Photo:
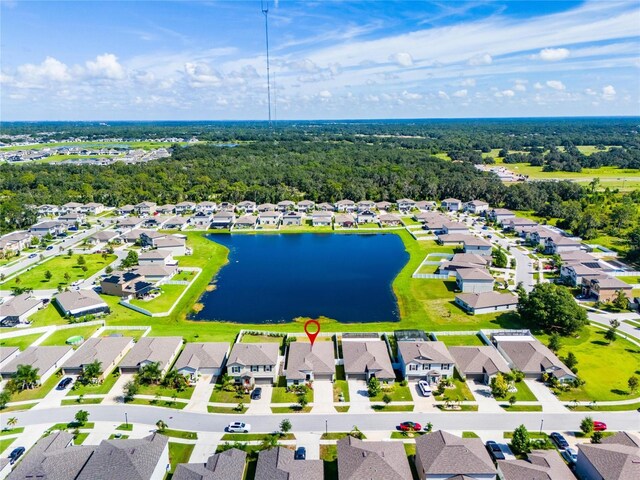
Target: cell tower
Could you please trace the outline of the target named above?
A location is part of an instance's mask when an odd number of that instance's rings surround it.
[[[268,18],[269,8],[268,1],[261,0],[261,10],[265,18],[265,28],[266,50],[267,79],[267,85],[268,107],[268,117],[269,127],[272,127],[271,108],[271,96],[270,73],[269,43],[268,22]]]

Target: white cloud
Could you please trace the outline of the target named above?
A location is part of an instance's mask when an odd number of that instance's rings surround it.
[[[467,97],[468,91],[467,89],[462,89],[453,93],[452,96],[459,98],[462,98]]]
[[[602,95],[603,99],[607,100],[611,100],[615,98],[616,94],[616,91],[613,85],[608,85],[602,88]]]
[[[327,90],[322,90],[324,91],[319,92],[319,96],[324,99],[328,99],[332,97],[332,96],[331,92]]]
[[[402,67],[409,67],[413,65],[413,60],[412,56],[408,53],[404,52],[400,52],[389,56],[389,61],[393,62]]]
[[[534,87],[536,90],[540,90],[544,88],[544,87],[540,82],[536,82],[534,85]]]
[[[40,65],[29,64],[25,64],[18,67],[17,70],[22,79],[28,83],[55,82],[65,82],[71,80],[71,75],[68,66],[52,57],[47,57]]]
[[[403,91],[402,95],[405,99],[412,100],[419,100],[423,98],[423,97],[421,94],[409,92],[405,90],[406,91]]]
[[[515,96],[515,92],[512,90],[508,89],[506,90],[505,90],[498,92],[495,93],[494,96],[499,98],[504,97],[511,97]]]
[[[460,87],[461,86],[468,87],[475,87],[476,85],[476,80],[473,78],[468,78],[459,82]]]
[[[516,83],[513,88],[516,92],[517,91],[523,92],[527,90],[526,86],[524,84],[520,83]]]
[[[184,70],[189,80],[192,87],[205,87],[214,84],[218,84],[222,81],[220,74],[214,71],[205,63],[193,63],[189,62],[184,65]]]
[[[597,92],[590,88],[586,88],[584,91],[585,94],[592,96],[597,94]]]
[[[96,57],[95,61],[86,61],[86,67],[87,71],[90,76],[117,80],[125,78],[126,74],[124,68],[119,63],[117,57],[113,54],[106,53]]]
[[[488,65],[492,63],[493,60],[491,56],[487,53],[482,53],[484,54],[480,54],[473,57],[468,60],[468,64],[474,66],[484,65]]]
[[[555,80],[548,80],[550,81],[546,81],[546,85],[550,88],[560,91],[566,89],[566,87],[561,81]]]
[[[438,93],[438,97],[444,99],[448,100],[449,98],[448,94],[447,93],[443,91],[439,91]]]
[[[541,60],[546,61],[558,61],[563,60],[569,57],[570,53],[569,49],[563,48],[545,48],[540,51],[538,56]]]

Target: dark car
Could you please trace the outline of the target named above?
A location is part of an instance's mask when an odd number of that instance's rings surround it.
[[[257,400],[261,399],[261,395],[262,391],[261,387],[258,387],[254,389],[251,394],[251,399],[253,400]]]
[[[63,390],[67,388],[72,382],[73,381],[71,377],[67,377],[60,381],[56,388],[58,390]]]
[[[569,447],[569,445],[566,439],[561,434],[557,432],[552,432],[549,436],[554,443],[556,444],[559,449],[563,450]]]
[[[12,465],[23,455],[25,451],[25,447],[16,447],[10,454],[8,458],[9,458],[10,462]]]
[[[38,255],[34,253],[30,254],[28,257],[29,259],[36,258]]]
[[[46,249],[48,251],[53,250],[54,247],[50,245],[51,246],[47,246]]]
[[[500,447],[495,441],[489,441],[487,442],[486,443],[486,447],[488,451],[491,456],[495,461],[500,460],[505,460],[505,456]]]
[[[295,450],[294,459],[297,460],[305,460],[306,458],[306,448],[304,447],[299,447]]]
[[[408,421],[406,422],[402,422],[399,426],[399,430],[402,431],[409,432],[414,431],[419,432],[422,428],[422,426],[418,423]]]

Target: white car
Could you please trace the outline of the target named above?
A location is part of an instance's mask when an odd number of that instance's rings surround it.
[[[418,383],[418,386],[423,396],[427,397],[431,396],[432,391],[428,382],[424,380],[420,380]]]
[[[226,427],[226,431],[228,432],[235,433],[247,433],[251,430],[251,426],[252,425],[241,422],[233,422]]]

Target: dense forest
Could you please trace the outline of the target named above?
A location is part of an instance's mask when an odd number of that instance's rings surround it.
[[[149,200],[162,204],[182,201],[225,200],[236,202],[245,199],[260,203],[306,199],[331,202],[346,198],[354,200],[436,199],[455,197],[464,201],[476,198],[511,209],[532,211],[538,217],[558,219],[561,226],[586,239],[606,234],[630,239],[638,225],[640,192],[622,193],[600,189],[596,182],[586,188],[571,182],[528,182],[505,186],[495,175],[478,171],[474,166],[480,153],[496,148],[505,149],[505,162],[510,160],[509,150],[528,151],[519,155],[541,155],[543,164],[595,162],[600,165],[602,155],[623,158],[625,163],[613,163],[628,168],[637,168],[639,142],[636,121],[626,119],[594,120],[539,120],[364,123],[360,122],[331,124],[309,123],[280,126],[273,131],[256,124],[124,124],[113,127],[107,137],[142,138],[197,135],[201,139],[239,143],[234,148],[203,143],[185,147],[175,146],[170,159],[134,165],[117,164],[106,166],[33,164],[23,165],[0,165],[0,228],[2,232],[24,226],[34,219],[24,205],[97,201],[112,206]],[[82,124],[57,124],[65,135],[84,135],[96,140],[103,126]],[[2,124],[2,135],[43,132],[55,127],[44,124]],[[569,144],[616,145],[630,155],[630,159],[613,151],[596,151],[587,158]],[[448,150],[455,161],[442,160],[432,154]],[[562,161],[564,155],[570,155],[572,160]]]

